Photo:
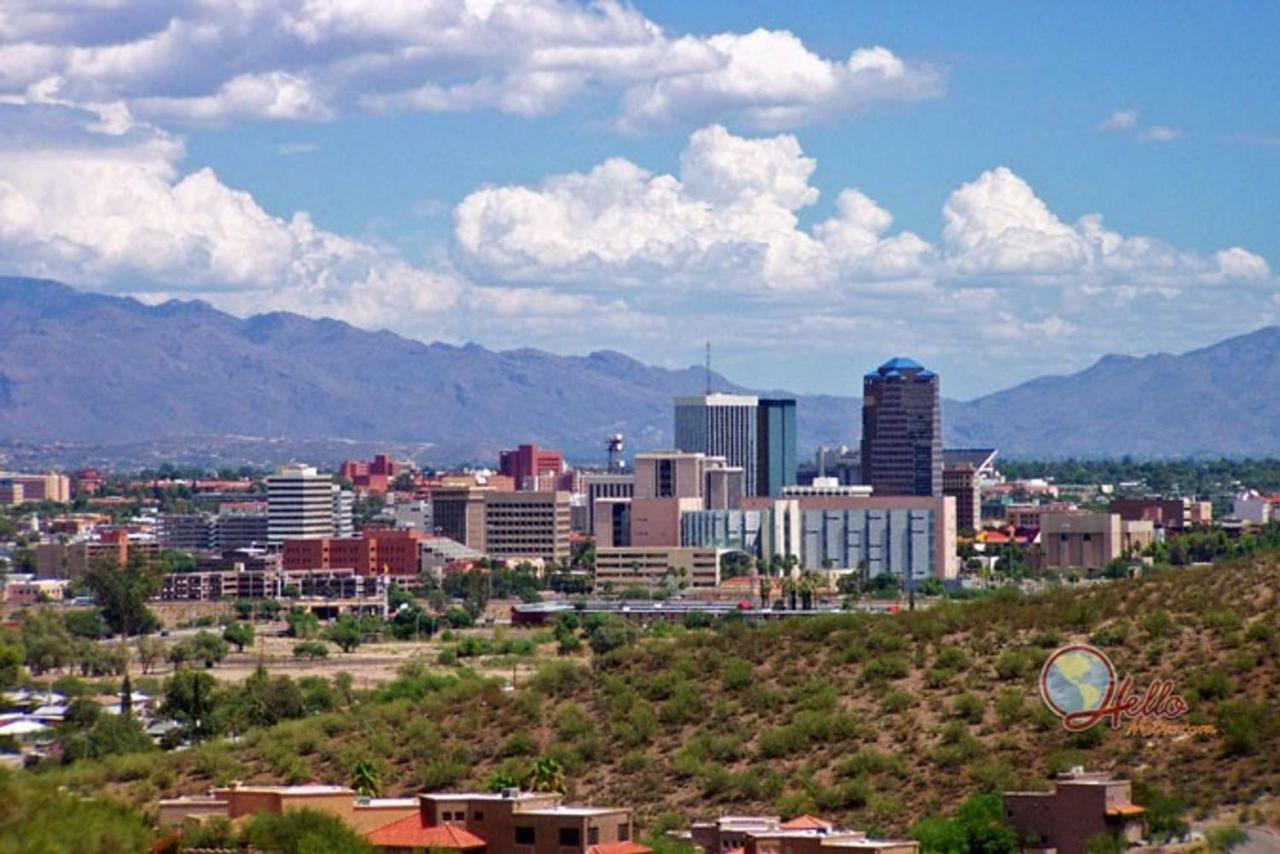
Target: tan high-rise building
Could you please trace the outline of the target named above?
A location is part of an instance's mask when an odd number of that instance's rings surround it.
[[[728,465],[726,458],[682,451],[658,451],[636,455],[634,463],[634,484],[633,497],[640,500],[662,498],[695,498],[707,501],[710,506],[705,509],[736,509],[746,492],[743,468]]]
[[[473,485],[447,485],[431,489],[432,517],[434,532],[464,545],[478,552],[485,552],[485,516],[484,505],[485,497],[492,489]]]

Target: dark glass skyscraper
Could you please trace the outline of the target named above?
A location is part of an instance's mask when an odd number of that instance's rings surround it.
[[[779,497],[783,486],[796,484],[797,463],[796,400],[787,398],[759,398],[757,413],[757,447],[758,457],[756,476],[756,495]]]
[[[892,359],[864,377],[861,453],[863,480],[878,495],[942,496],[942,446],[939,377],[911,359],[899,357]]]

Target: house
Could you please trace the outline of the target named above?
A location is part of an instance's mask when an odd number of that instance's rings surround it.
[[[1122,843],[1139,841],[1143,835],[1145,809],[1131,802],[1131,787],[1129,781],[1112,779],[1107,774],[1086,772],[1077,767],[1057,777],[1052,792],[1006,792],[1003,797],[1005,818],[1013,826],[1024,851],[1054,851],[1058,854],[1085,854],[1090,840],[1099,835],[1110,835]]]
[[[831,822],[809,815],[803,815],[784,822],[778,816],[725,816],[710,822],[695,823],[685,835],[707,854],[728,854],[735,851],[744,854],[864,854],[918,854],[918,843],[912,840],[876,840],[859,831],[838,829]]]
[[[307,809],[332,814],[360,832],[385,825],[395,820],[416,815],[418,811],[416,798],[373,798],[357,797],[353,789],[331,785],[265,786],[246,786],[234,781],[229,787],[209,789],[208,794],[161,800],[158,805],[159,823],[162,827],[177,827],[189,820],[201,821],[216,816],[233,820],[264,812],[279,814]]]

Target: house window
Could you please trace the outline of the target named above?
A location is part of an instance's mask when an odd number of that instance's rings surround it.
[[[516,845],[532,845],[536,844],[535,828],[531,826],[516,826],[515,831],[514,840]]]
[[[473,821],[480,822],[484,820],[484,815],[482,811],[475,811],[473,814]]]
[[[618,831],[618,841],[622,842],[629,841],[630,834],[629,833],[629,825],[625,823],[619,826]]]
[[[599,843],[599,828],[594,826],[588,828],[588,845],[595,845]]]
[[[581,847],[581,832],[579,827],[561,827],[559,830],[559,845],[562,847]]]

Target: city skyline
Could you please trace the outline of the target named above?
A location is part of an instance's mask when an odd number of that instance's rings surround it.
[[[1230,3],[1168,17],[1156,5],[1049,10],[994,4],[968,19],[949,9],[916,15],[891,4],[772,7],[527,3],[377,12],[360,19],[311,6],[133,8],[44,15],[19,7],[0,38],[1,270],[149,300],[199,298],[241,315],[283,308],[419,338],[580,353],[608,346],[665,366],[696,364],[701,340],[713,339],[723,373],[798,392],[845,392],[847,368],[909,351],[948,375],[949,395],[963,400],[1041,374],[1078,370],[1102,354],[1183,350],[1277,321],[1276,238],[1267,210],[1280,182],[1265,40],[1280,14],[1274,7]],[[1193,63],[1206,32],[1231,39],[1240,49]],[[536,11],[547,26],[522,39],[521,22]]]

